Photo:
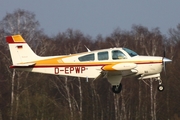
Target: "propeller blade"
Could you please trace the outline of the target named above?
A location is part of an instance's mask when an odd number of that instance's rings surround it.
[[[165,75],[166,77],[166,62],[164,61],[164,57],[163,60],[163,67]]]
[[[162,59],[163,63],[163,67],[165,74],[166,77],[166,62],[170,62],[173,61],[167,58],[163,57],[163,61]]]
[[[165,74],[166,77],[166,62],[170,62],[173,61],[167,58],[166,57],[166,47],[163,52],[162,63],[163,61],[163,67]]]
[[[164,59],[166,56],[166,50],[164,50],[163,55]]]

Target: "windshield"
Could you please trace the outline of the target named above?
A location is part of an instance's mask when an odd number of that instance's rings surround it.
[[[139,55],[135,52],[129,49],[125,48],[122,49],[127,52],[131,57],[132,57]]]

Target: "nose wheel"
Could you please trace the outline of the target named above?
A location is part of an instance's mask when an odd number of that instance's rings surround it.
[[[163,91],[164,90],[164,86],[162,85],[158,85],[158,89],[159,91]]]
[[[164,86],[162,85],[162,81],[159,76],[157,79],[159,83],[158,87],[158,91],[160,91],[160,92],[164,90]]]

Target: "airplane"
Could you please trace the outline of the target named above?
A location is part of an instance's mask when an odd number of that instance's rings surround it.
[[[167,58],[163,57],[155,56],[143,56],[139,55],[134,51],[124,47],[120,48],[113,48],[90,51],[88,48],[86,52],[74,54],[55,56],[44,56],[46,57],[39,56],[33,52],[33,51],[26,42],[21,35],[14,35],[12,36],[6,36],[6,40],[9,46],[10,53],[13,65],[10,66],[10,68],[31,72],[35,72],[49,74],[66,76],[81,77],[87,79],[92,78],[96,80],[104,78],[107,78],[108,82],[113,86],[111,88],[114,93],[120,93],[122,89],[121,79],[125,77],[129,77],[138,76],[138,79],[141,80],[151,78],[155,78],[159,83],[158,88],[159,92],[164,90],[160,74],[166,62],[171,62],[171,60]]]

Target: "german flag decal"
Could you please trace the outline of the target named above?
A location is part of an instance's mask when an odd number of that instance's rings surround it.
[[[24,47],[22,45],[18,45],[17,47],[18,49],[22,49]]]

